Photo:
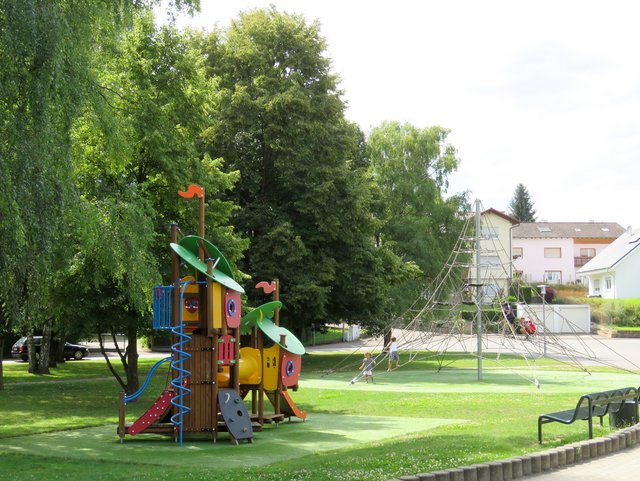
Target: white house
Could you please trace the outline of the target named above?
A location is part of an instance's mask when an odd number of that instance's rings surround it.
[[[612,243],[578,270],[577,274],[587,279],[590,296],[598,296],[609,299],[640,298],[640,228],[633,230],[629,228]]]
[[[618,223],[588,222],[536,222],[534,223],[522,223],[512,228],[512,251],[514,271],[514,277],[519,276],[529,283],[562,284],[575,283],[577,279],[576,270],[584,265],[591,259],[595,257],[625,231]]]

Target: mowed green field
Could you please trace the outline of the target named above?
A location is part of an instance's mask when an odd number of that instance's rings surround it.
[[[589,373],[544,359],[524,365],[521,359],[502,358],[499,365],[486,358],[480,381],[475,361],[452,355],[445,369],[430,359],[411,362],[389,373],[377,368],[373,384],[349,383],[356,374],[360,358],[338,353],[305,355],[299,391],[290,393],[299,407],[310,412],[307,419],[266,426],[254,435],[254,442],[232,446],[223,433],[215,444],[208,440],[187,439],[181,447],[169,438],[156,435],[128,436],[122,445],[116,435],[118,386],[109,376],[103,361],[67,362],[49,376],[37,377],[26,375],[26,364],[5,364],[5,390],[0,392],[0,471],[2,480],[197,480],[201,479],[250,480],[385,480],[399,476],[500,459],[541,449],[537,443],[537,415],[574,406],[581,393],[640,384],[640,375],[622,371],[592,369]],[[544,448],[587,438],[587,423],[581,422],[568,426],[553,423],[544,427]],[[127,407],[127,421],[133,421],[152,404],[164,387],[164,374],[159,374],[140,400]],[[149,369],[154,360],[142,359],[143,372]],[[596,427],[596,435],[610,431],[606,421],[604,428]]]

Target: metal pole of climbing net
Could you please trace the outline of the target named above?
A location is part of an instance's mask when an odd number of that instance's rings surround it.
[[[478,380],[483,380],[482,365],[482,329],[481,292],[482,288],[481,283],[481,276],[480,263],[481,259],[480,254],[481,250],[480,245],[480,235],[481,231],[480,214],[480,200],[476,199],[475,229],[476,239],[476,307],[477,337],[477,362]]]

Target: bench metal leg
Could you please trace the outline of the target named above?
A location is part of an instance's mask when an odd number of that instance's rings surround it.
[[[538,421],[538,438],[539,444],[542,444],[542,423],[540,419]]]

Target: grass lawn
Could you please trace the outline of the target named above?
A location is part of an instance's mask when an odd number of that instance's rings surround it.
[[[5,364],[5,390],[0,392],[0,479],[5,480],[209,480],[213,479],[282,481],[287,480],[379,480],[499,459],[539,450],[537,442],[537,415],[574,406],[581,393],[640,384],[640,375],[597,368],[587,373],[544,359],[535,364],[535,376],[540,382],[540,389],[531,380],[532,370],[519,359],[502,357],[499,369],[486,359],[483,377],[479,382],[474,360],[448,355],[453,362],[442,370],[427,355],[387,374],[381,366],[375,372],[375,384],[348,383],[356,373],[361,356],[345,357],[345,353],[305,355],[300,390],[291,394],[298,406],[310,412],[307,420],[265,426],[264,430],[254,434],[254,444],[230,445],[221,433],[218,443],[187,439],[182,448],[166,437],[147,435],[128,437],[121,445],[116,434],[119,389],[101,360],[64,363],[49,376],[28,376],[26,364]],[[551,424],[544,426],[544,448],[588,438],[586,422],[578,422],[570,426]],[[127,420],[132,421],[149,407],[164,387],[164,375],[160,372],[140,400],[127,407]],[[156,360],[141,358],[143,376]],[[604,428],[596,424],[596,436],[610,431],[605,422]]]

